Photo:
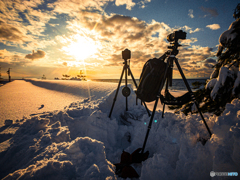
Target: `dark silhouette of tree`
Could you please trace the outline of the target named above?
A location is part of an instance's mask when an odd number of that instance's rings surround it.
[[[224,111],[226,104],[231,102],[235,98],[240,98],[240,73],[239,69],[240,57],[240,2],[236,8],[234,12],[233,16],[236,20],[230,25],[228,30],[224,31],[220,36],[219,41],[219,48],[217,54],[218,60],[217,64],[213,67],[214,69],[210,77],[205,84],[205,88],[201,88],[194,92],[195,96],[201,107],[202,112],[211,112],[217,115],[219,115]],[[169,109],[177,109],[176,112],[182,111],[186,114],[190,113],[194,113],[194,108],[193,103],[190,102],[182,106],[170,106]],[[194,86],[199,86],[199,84],[195,82]]]

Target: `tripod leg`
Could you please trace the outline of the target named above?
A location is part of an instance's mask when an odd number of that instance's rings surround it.
[[[131,76],[136,88],[138,88],[137,84],[134,78],[129,66],[128,65],[128,70]],[[146,103],[144,101],[143,103],[149,116],[151,116],[151,115],[148,108],[147,107]],[[137,103],[137,100],[136,101]],[[142,101],[141,102],[142,104]]]
[[[156,108],[158,103],[158,99],[160,98],[157,98],[155,102],[154,107],[150,120],[148,127],[148,128],[145,138],[142,149],[142,152],[141,152],[143,155],[144,151],[146,144],[148,138],[152,123],[155,113]]]
[[[116,91],[115,97],[114,97],[112,106],[110,111],[109,118],[110,118],[115,104],[117,97],[117,96],[119,89],[122,79],[124,72],[124,68],[126,67],[123,67],[122,73],[120,77],[119,83]]]
[[[154,107],[150,120],[148,127],[148,128],[145,138],[142,149],[142,152],[141,152],[143,155],[144,151],[148,137],[151,127],[152,123],[154,117],[158,102],[159,98],[160,98],[161,90],[163,87],[165,83],[165,81],[167,77],[167,73],[170,62],[170,59],[168,59],[164,75],[164,76],[163,80],[164,79],[161,83],[160,87],[158,91],[158,96],[157,94],[156,100],[154,106]]]
[[[127,74],[128,76],[127,70],[129,69],[126,68],[127,64],[127,62],[124,67],[125,71],[125,87],[127,87]],[[128,100],[126,96],[126,111],[128,111]]]
[[[134,78],[129,66],[128,65],[128,70],[130,74],[136,88],[138,88],[137,84],[135,80],[135,78]]]
[[[144,101],[143,103],[145,108],[150,118],[151,115],[148,108],[147,107],[146,103]]]
[[[172,78],[172,71],[170,77],[167,77],[166,87],[165,90],[165,95],[167,90],[168,90],[168,84],[170,83],[168,83],[170,79],[170,82],[173,80],[169,78]],[[164,114],[165,106],[166,105],[164,101],[163,100],[163,105],[162,118],[164,118]],[[161,98],[160,99],[161,101]]]
[[[191,97],[194,102],[201,117],[205,125],[210,136],[211,138],[212,134],[203,116],[198,104],[192,91],[185,77],[185,75],[184,75],[182,70],[179,64],[177,59],[176,58],[174,59],[178,69],[187,88],[191,95]]]
[[[163,105],[162,116],[162,118],[164,118],[164,114],[165,106],[165,102]]]

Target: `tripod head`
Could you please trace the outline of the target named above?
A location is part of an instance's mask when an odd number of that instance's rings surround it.
[[[179,46],[183,46],[177,42],[179,41],[177,40],[182,39],[186,39],[186,34],[188,33],[181,31],[183,30],[178,30],[180,31],[175,31],[175,32],[170,34],[167,36],[167,40],[170,42],[171,46],[168,46],[168,49],[172,49],[166,52],[166,53],[171,55],[175,55],[175,57],[178,53],[179,52],[178,49]]]
[[[131,58],[131,51],[127,49],[126,48],[123,52],[122,50],[122,59],[124,59],[126,61]]]

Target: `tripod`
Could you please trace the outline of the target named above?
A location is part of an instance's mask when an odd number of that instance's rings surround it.
[[[122,50],[122,56],[124,60],[124,64],[123,68],[118,85],[115,96],[113,100],[113,103],[109,114],[109,118],[110,118],[116,101],[120,86],[123,77],[124,71],[125,73],[125,86],[122,90],[122,93],[123,95],[126,99],[126,111],[128,111],[128,101],[127,97],[129,96],[131,92],[127,85],[127,76],[130,74],[136,88],[137,88],[137,84],[132,73],[128,64],[127,60],[131,58],[131,51],[127,49],[126,48],[123,52]],[[143,103],[146,109],[149,116],[150,116],[150,113],[144,101]],[[129,61],[130,63],[130,60]]]
[[[175,39],[171,46],[167,47],[172,50],[170,50],[166,52],[165,53],[166,56],[168,56],[167,61],[167,65],[165,71],[163,80],[159,88],[158,94],[156,98],[154,106],[148,127],[148,128],[143,145],[141,154],[142,153],[143,154],[146,144],[151,127],[152,123],[155,113],[157,107],[158,101],[161,96],[161,91],[167,79],[166,87],[166,91],[167,89],[169,84],[171,87],[172,83],[173,63],[175,62],[176,65],[180,73],[186,87],[190,95],[191,99],[195,104],[198,111],[205,125],[210,136],[211,138],[212,134],[202,114],[198,104],[192,91],[181,68],[177,58],[176,57],[179,51],[176,49],[180,46],[182,46],[178,43],[178,39]],[[204,146],[207,141],[207,139],[202,138],[198,138],[198,142],[199,140]],[[163,101],[162,103],[164,103],[163,107],[164,109],[165,104],[168,104]]]

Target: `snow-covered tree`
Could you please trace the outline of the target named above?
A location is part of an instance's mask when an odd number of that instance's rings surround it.
[[[233,15],[235,21],[231,23],[228,30],[224,31],[219,38],[219,46],[217,54],[218,60],[217,64],[213,67],[214,69],[209,79],[207,80],[204,88],[198,90],[194,93],[198,102],[200,103],[201,110],[204,112],[211,112],[217,115],[221,114],[225,108],[226,103],[230,102],[235,98],[240,98],[240,73],[239,69],[240,55],[240,2],[237,6]],[[194,112],[194,106],[191,102],[184,105],[180,110],[186,114]],[[179,109],[181,107],[172,106],[171,109],[175,109],[175,108]]]

